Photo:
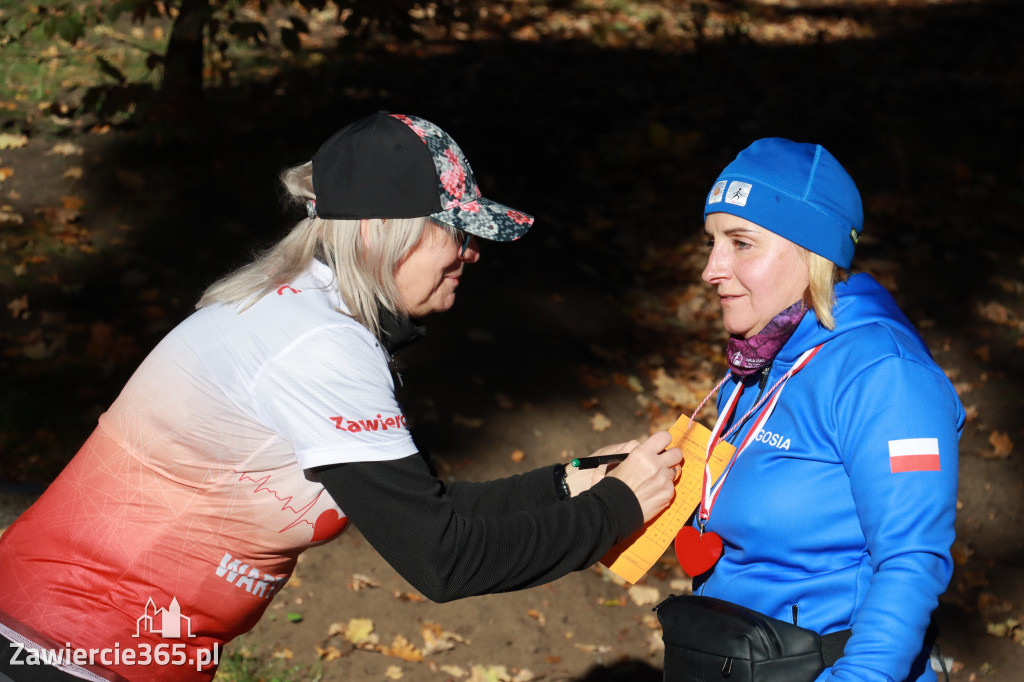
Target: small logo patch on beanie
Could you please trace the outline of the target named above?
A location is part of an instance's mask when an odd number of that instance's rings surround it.
[[[708,204],[719,203],[722,201],[726,187],[727,182],[723,180],[723,181],[716,182],[711,191],[708,198]]]
[[[724,201],[729,204],[740,206],[745,206],[752,187],[752,185],[748,183],[737,181],[732,181],[729,186],[725,194]]]
[[[854,245],[859,245],[859,235],[855,228],[851,228],[850,235],[851,240],[853,241]]]

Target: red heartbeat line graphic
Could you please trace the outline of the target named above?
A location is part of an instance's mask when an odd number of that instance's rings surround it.
[[[281,497],[276,490],[269,488],[265,484],[273,477],[269,474],[259,479],[250,477],[246,472],[239,472],[232,470],[236,473],[241,473],[239,480],[240,483],[247,480],[257,484],[256,488],[252,490],[253,494],[263,491],[267,492],[274,496],[277,500],[283,503],[281,509],[283,511],[291,511],[299,517],[280,531],[282,533],[294,527],[303,523],[307,524],[311,527],[314,527],[314,523],[303,518],[308,511],[315,505],[323,491],[322,489],[314,499],[302,507],[297,509],[290,504],[293,498],[291,495]]]

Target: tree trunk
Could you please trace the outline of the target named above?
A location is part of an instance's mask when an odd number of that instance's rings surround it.
[[[164,76],[160,98],[165,105],[178,105],[188,102],[196,102],[202,98],[204,49],[203,40],[204,30],[210,16],[209,0],[182,0],[178,16],[174,22],[164,62]]]

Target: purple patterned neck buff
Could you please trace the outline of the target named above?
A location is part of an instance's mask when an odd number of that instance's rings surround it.
[[[798,301],[778,314],[757,334],[747,339],[733,336],[729,340],[727,346],[728,363],[733,374],[742,377],[749,376],[759,371],[773,360],[777,353],[788,340],[808,310],[802,301]]]

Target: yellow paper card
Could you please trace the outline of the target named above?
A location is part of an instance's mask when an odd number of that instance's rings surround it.
[[[690,518],[700,501],[707,446],[711,431],[695,421],[690,428],[688,416],[682,415],[669,430],[673,438],[669,447],[680,447],[683,453],[684,462],[680,476],[675,485],[675,495],[669,506],[631,537],[613,546],[600,562],[626,581],[632,583],[638,582],[664,553],[680,529]],[[711,468],[712,480],[716,480],[721,474],[736,448],[730,444],[720,441],[712,454]]]

